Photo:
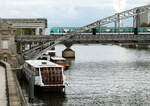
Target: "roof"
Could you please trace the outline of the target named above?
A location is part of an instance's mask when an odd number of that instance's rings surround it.
[[[27,60],[25,61],[28,65],[29,64],[34,67],[38,68],[43,67],[63,67],[63,66],[55,64],[55,63],[45,60]]]
[[[1,18],[1,19],[10,23],[14,25],[19,26],[20,24],[19,25],[16,23],[19,23],[23,24],[21,23],[34,24],[36,27],[37,25],[36,26],[37,22],[39,27],[39,25],[42,26],[44,25],[45,28],[47,28],[47,19],[45,18]],[[24,24],[21,26],[29,26],[25,24]]]
[[[51,53],[55,53],[57,51],[53,50],[49,50],[45,52],[47,53],[45,54]]]
[[[51,59],[56,60],[67,60],[65,58],[61,57],[54,56],[52,57],[51,58]]]

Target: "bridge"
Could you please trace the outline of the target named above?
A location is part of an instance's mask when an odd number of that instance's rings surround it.
[[[146,43],[148,44],[150,39],[148,35],[147,34],[143,35],[139,35],[138,30],[138,29],[140,25],[140,16],[143,14],[148,13],[150,9],[150,5],[145,5],[121,12],[108,17],[104,18],[85,26],[81,27],[78,29],[66,34],[62,36],[51,36],[53,35],[47,36],[39,36],[35,35],[23,36],[22,35],[14,37],[10,39],[9,39],[11,37],[9,35],[6,40],[2,40],[2,44],[4,45],[2,49],[4,48],[5,50],[3,53],[5,57],[4,59],[7,60],[8,57],[11,52],[15,54],[12,55],[13,58],[17,56],[15,52],[14,51],[12,52],[12,48],[8,47],[8,44],[9,40],[12,40],[10,42],[16,41],[17,43],[17,49],[20,49],[22,57],[28,57],[23,59],[37,59],[44,53],[48,50],[53,48],[56,45],[60,43],[64,43],[65,45],[69,45],[77,43],[123,43],[132,43],[130,42],[139,43]],[[114,30],[116,29],[120,31],[121,27],[120,26],[120,21],[124,19],[128,19],[129,18],[133,18],[133,22],[134,24],[132,28],[129,28],[133,30],[132,34],[128,34],[128,33],[123,34],[112,32],[112,34],[109,34],[105,35],[101,33],[99,34],[96,33],[96,28],[100,28],[107,24],[114,23],[115,23]],[[24,19],[20,20],[16,20],[5,19],[7,20],[2,19],[2,20],[10,22],[12,22],[14,27],[18,28],[21,24],[15,24],[14,22],[17,21],[15,22],[20,22],[20,21],[24,23],[22,27],[24,27],[24,25],[28,27],[27,22],[31,20],[25,20],[25,22],[24,21]],[[44,19],[39,20],[37,19],[34,20],[34,19],[30,21],[33,22],[42,22],[42,24],[40,26],[46,27],[46,25],[44,24],[46,20]],[[23,46],[27,44],[30,44],[30,46],[29,50],[25,50],[24,51]],[[83,33],[89,30],[92,30],[92,35],[88,34],[85,35],[81,33]],[[7,48],[9,52],[7,57],[5,52]],[[15,43],[11,43],[10,45],[12,44],[15,51]],[[6,35],[5,31],[2,31],[2,35]],[[30,25],[32,25],[31,22]],[[36,25],[37,24],[33,25],[36,26]]]
[[[26,51],[22,51],[23,58],[24,57],[28,57],[25,59],[35,59],[39,58],[42,54],[48,50],[53,48],[56,45],[62,42],[70,41],[79,42],[89,41],[106,42],[143,42],[149,42],[149,36],[142,35],[138,35],[138,29],[140,22],[140,15],[145,14],[143,13],[148,13],[150,9],[150,5],[146,5],[144,6],[138,7],[119,13],[113,15],[99,20],[88,25],[82,27],[78,30],[76,30],[70,33],[60,37],[56,39],[50,38],[50,39],[46,36],[42,37],[41,43],[39,43],[30,48],[30,50]],[[133,21],[135,26],[133,26],[134,30],[134,35],[110,35],[106,36],[102,35],[96,35],[96,31],[95,31],[97,27],[101,27],[104,25],[115,22],[115,28],[120,28],[120,20],[131,18],[132,17],[133,17]],[[95,36],[87,35],[88,36],[82,35],[77,35],[89,29],[92,29],[93,31],[93,35]],[[31,39],[30,42],[34,37],[29,38],[25,37],[19,38],[16,37],[16,41],[18,41],[20,39],[21,42],[29,41],[29,39]],[[37,40],[37,41],[41,39],[40,37],[35,37],[34,41],[35,40]],[[22,42],[20,45],[22,46]],[[38,49],[41,48],[43,49]]]
[[[73,36],[68,39],[67,39],[62,42],[61,43],[65,45],[68,49],[69,48],[74,44],[95,44],[99,43],[112,44],[129,43],[143,44],[149,45],[150,43],[150,35],[147,34],[143,35],[123,34],[121,35],[112,34],[108,35],[104,34],[105,35],[94,35],[88,34],[84,35],[82,34],[78,34]],[[20,42],[22,47],[20,48],[23,48],[26,44],[30,45],[30,46],[29,50],[24,50],[22,49],[24,55],[29,54],[33,57],[35,54],[41,51],[41,48],[45,48],[49,47],[52,43],[54,41],[60,38],[61,37],[65,37],[65,35],[59,36],[61,35],[47,35],[43,36],[16,36],[15,38],[16,42]],[[29,59],[32,57],[28,57],[25,59]],[[50,43],[45,43],[45,42],[49,42]],[[41,46],[38,45],[40,44]]]
[[[127,34],[117,35],[112,34],[106,35],[105,34],[101,35],[97,35],[85,34],[87,35],[78,34],[73,36],[68,39],[65,40],[61,43],[69,43],[73,44],[84,43],[82,44],[87,43],[129,43],[133,42],[138,43],[146,43],[146,42],[150,44],[150,36],[149,34],[143,35],[145,34],[141,35],[132,35],[128,34],[127,36]],[[61,36],[57,35],[46,35],[44,36],[16,36],[15,38],[16,42],[18,41],[22,43],[23,44],[29,43],[28,44],[34,43],[51,42],[52,42],[60,38],[61,37],[65,37],[65,35]],[[61,39],[60,40],[61,42]]]

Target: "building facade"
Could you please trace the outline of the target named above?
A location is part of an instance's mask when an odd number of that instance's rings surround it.
[[[45,35],[45,30],[47,27],[47,19],[43,18],[21,18],[23,19],[19,18],[2,18],[2,20],[7,22],[7,23],[12,25],[12,27],[16,29],[16,35]]]
[[[147,10],[147,12],[143,14],[140,15],[140,26],[143,24],[150,24],[150,10]]]
[[[15,31],[11,26],[11,25],[4,21],[0,20],[0,60],[3,60],[11,64],[12,65],[18,64],[17,63],[17,56],[16,49],[15,38],[14,40],[15,36]]]

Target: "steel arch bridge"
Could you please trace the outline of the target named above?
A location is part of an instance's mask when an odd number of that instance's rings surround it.
[[[140,15],[146,13],[148,13],[150,9],[150,5],[144,5],[146,6],[142,6],[138,7],[128,10],[121,12],[105,18],[98,20],[97,21],[85,26],[81,27],[80,29],[67,34],[64,36],[58,38],[53,41],[51,40],[46,41],[41,44],[37,45],[29,50],[23,52],[22,55],[23,57],[24,55],[25,59],[38,59],[42,54],[48,50],[53,48],[56,45],[62,42],[66,41],[71,38],[75,35],[78,35],[83,32],[87,30],[92,29],[94,30],[96,27],[100,27],[107,24],[115,22],[116,24],[115,28],[116,27],[120,28],[120,20],[127,19],[131,17],[133,17],[135,25],[134,27],[135,29],[135,33],[133,34],[137,35],[137,32],[136,31],[139,26]],[[38,47],[39,48],[43,47],[41,46],[45,46],[45,48],[43,48],[43,49],[39,51]],[[23,38],[19,38],[22,40],[23,40]]]

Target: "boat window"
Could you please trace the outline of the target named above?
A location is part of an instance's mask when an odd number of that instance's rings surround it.
[[[48,70],[50,71],[51,69],[49,66]]]
[[[40,71],[43,71],[43,68],[40,68]]]
[[[55,62],[63,63],[65,61],[63,60],[58,60]]]
[[[55,52],[53,53],[49,52],[48,54],[51,56],[55,56]]]
[[[35,76],[39,76],[39,68],[36,68],[35,72]]]
[[[57,71],[60,71],[60,68],[57,68]]]
[[[146,32],[146,28],[145,29],[144,27],[143,32]]]
[[[39,71],[39,68],[36,68],[36,71]]]
[[[58,62],[56,60],[52,60],[52,62]]]
[[[47,57],[42,57],[42,60],[47,60]]]
[[[61,70],[60,66],[59,68],[57,68],[58,71],[62,71]]]

